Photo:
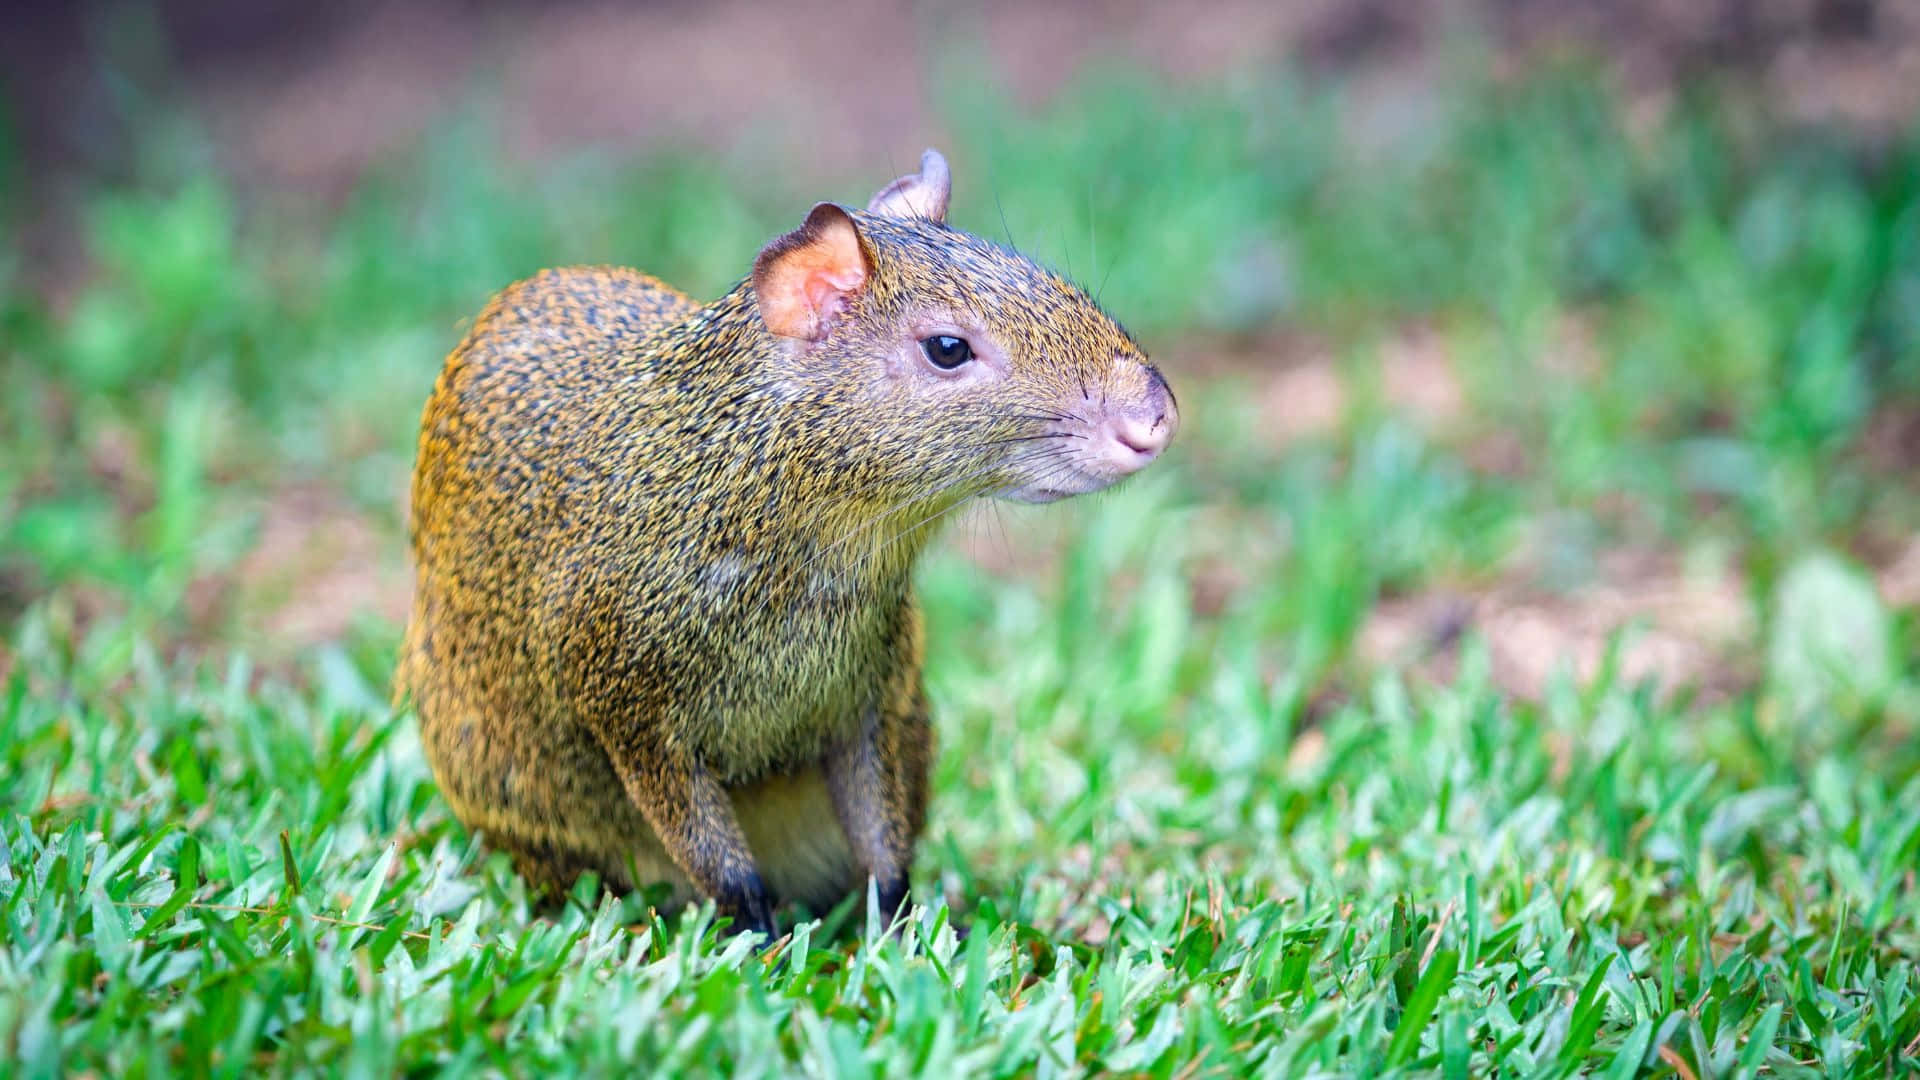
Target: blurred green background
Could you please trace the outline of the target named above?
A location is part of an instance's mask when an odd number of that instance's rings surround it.
[[[403,499],[417,409],[446,350],[492,290],[545,265],[604,261],[643,266],[703,296],[728,288],[764,242],[822,196],[855,202],[931,143],[947,147],[958,171],[956,220],[1077,275],[1138,333],[1198,404],[1175,483],[1211,543],[1194,568],[1220,594],[1291,577],[1267,637],[1308,637],[1316,665],[1386,637],[1472,625],[1492,634],[1519,685],[1537,686],[1556,659],[1592,660],[1607,630],[1642,617],[1651,634],[1633,656],[1664,679],[1734,687],[1758,677],[1767,599],[1783,569],[1813,551],[1835,551],[1897,607],[1920,595],[1909,472],[1920,443],[1920,251],[1914,122],[1919,31],[1901,5],[1837,2],[1688,11],[1627,2],[1595,5],[1227,5],[1189,15],[1105,5],[959,8],[678,6],[349,5],[328,14],[209,4],[51,8],[14,26],[10,117],[0,147],[5,219],[5,479],[0,491],[0,609],[10,620],[34,604],[155,622],[172,641],[294,652],[404,612]],[[1303,514],[1297,501],[1368,445],[1409,487],[1379,504]],[[1299,517],[1289,532],[1242,532],[1246,510]],[[984,558],[1022,564],[1040,544],[1025,531]]]
[[[65,961],[0,998],[0,1035],[120,1068],[198,1026],[131,1041],[150,984],[118,999],[88,982],[118,963],[93,894],[136,907],[143,895],[263,909],[227,943],[202,925],[168,933],[181,1015],[251,1017],[226,1061],[397,1063],[475,1053],[431,1015],[374,1046],[321,1023],[323,992],[272,964],[284,881],[388,876],[355,913],[423,933],[462,909],[415,903],[438,858],[481,880],[484,935],[522,932],[525,896],[447,817],[384,689],[409,595],[404,506],[418,412],[443,356],[494,289],[550,264],[622,262],[713,297],[818,198],[856,203],[934,144],[954,163],[954,220],[1077,277],[1136,333],[1182,395],[1183,433],[1165,462],[1119,493],[1038,511],[989,507],[953,528],[924,571],[945,746],[922,890],[1017,943],[995,980],[946,1043],[1032,1069],[987,1015],[1029,988],[1017,942],[1089,981],[1060,989],[1080,1064],[1166,1072],[1282,1046],[1331,1067],[1641,1064],[1703,1076],[1751,1064],[1880,1068],[1914,1060],[1914,878],[1920,831],[1920,9],[1891,0],[1549,0],[891,5],[874,2],[249,5],[209,2],[20,6],[0,40],[0,610],[11,911],[38,905]],[[1186,947],[1195,903],[1245,927],[1181,969],[1192,987],[1257,966],[1257,941],[1286,938],[1267,989],[1268,1026],[1168,990],[1179,1025],[1155,1049],[1088,1004],[1134,916],[1148,950]],[[1544,942],[1566,990],[1489,1020],[1460,903],[1494,906]],[[901,1003],[822,1015],[825,1061],[893,1062],[871,1023]],[[1730,977],[1705,947],[1773,920],[1783,928]],[[1462,846],[1546,805],[1550,819],[1483,865]],[[1669,997],[1642,1015],[1607,979],[1609,950]],[[735,989],[669,1007],[729,1016],[758,976],[733,956]],[[1421,1005],[1431,933],[1463,980]],[[1326,978],[1359,1003],[1314,1028],[1330,991],[1285,995]],[[274,995],[220,972],[271,969],[293,981]],[[1686,1020],[1685,979],[1730,1019]],[[220,868],[201,887],[181,852],[204,847]],[[777,995],[847,979],[802,967]],[[393,968],[383,951],[357,986],[348,1010]],[[408,838],[400,867],[376,861],[393,833]],[[805,1036],[768,1043],[804,1065]],[[1532,889],[1558,881],[1546,923]]]

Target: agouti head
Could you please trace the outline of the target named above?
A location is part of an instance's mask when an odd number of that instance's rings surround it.
[[[799,229],[770,243],[759,256],[751,282],[765,327],[780,340],[773,379],[779,394],[844,420],[839,461],[878,502],[947,505],[979,494],[1039,503],[1099,490],[1143,468],[1167,446],[1179,422],[1173,393],[1136,342],[1079,287],[1009,249],[944,224],[950,189],[948,165],[937,151],[926,151],[919,171],[890,183],[861,211],[826,202],[815,207]]]

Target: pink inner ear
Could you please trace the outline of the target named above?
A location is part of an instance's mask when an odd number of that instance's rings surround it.
[[[864,285],[869,274],[857,232],[844,210],[830,204],[819,204],[801,228],[771,243],[756,261],[753,279],[764,324],[776,335],[818,341],[827,334],[831,320],[848,309],[850,297]]]
[[[845,311],[848,306],[848,297],[864,284],[865,274],[861,271],[846,271],[836,272],[820,269],[809,275],[805,288],[808,304],[812,310],[817,333],[823,333],[827,323]]]

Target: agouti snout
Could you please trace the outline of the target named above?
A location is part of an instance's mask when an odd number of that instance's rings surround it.
[[[888,911],[904,903],[914,847],[924,824],[934,738],[921,678],[922,626],[911,588],[911,567],[942,519],[975,496],[1044,502],[1101,489],[1145,467],[1166,448],[1179,423],[1174,394],[1134,341],[1076,286],[1011,251],[944,224],[950,183],[944,158],[928,150],[919,171],[888,184],[860,211],[825,202],[760,253],[749,278],[706,306],[636,272],[604,267],[546,271],[497,296],[448,359],[423,416],[411,514],[418,580],[395,692],[413,698],[433,772],[457,814],[541,883],[563,886],[588,869],[622,889],[661,881],[713,898],[738,925],[771,932],[773,903],[790,898],[821,909],[873,879]]]
[[[1117,362],[1144,370],[1146,385],[1130,395],[1103,400],[1096,405],[1089,399],[1084,407],[1092,418],[1083,418],[1071,412],[1040,437],[1082,438],[1086,444],[1075,457],[1076,471],[1043,485],[1024,484],[995,493],[999,496],[1029,502],[1043,502],[1097,490],[1144,468],[1164,450],[1178,426],[1177,404],[1161,373],[1138,362],[1124,359]],[[1129,370],[1122,378],[1134,377]]]

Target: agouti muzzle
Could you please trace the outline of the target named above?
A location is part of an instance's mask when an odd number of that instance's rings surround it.
[[[922,679],[923,631],[910,580],[914,562],[949,511],[980,495],[1038,503],[1098,490],[1144,467],[1169,443],[1178,422],[1173,394],[1140,347],[1078,287],[1005,248],[945,225],[950,180],[944,158],[928,150],[918,171],[885,186],[862,211],[824,202],[760,253],[748,279],[706,306],[631,269],[549,269],[495,297],[447,360],[423,415],[412,495],[412,541],[419,572],[395,693],[413,699],[433,773],[456,813],[539,884],[563,887],[588,869],[617,889],[665,882],[712,897],[737,926],[772,933],[772,905],[791,898],[820,911],[873,879],[886,912],[904,903],[915,844],[924,824],[934,740]]]

